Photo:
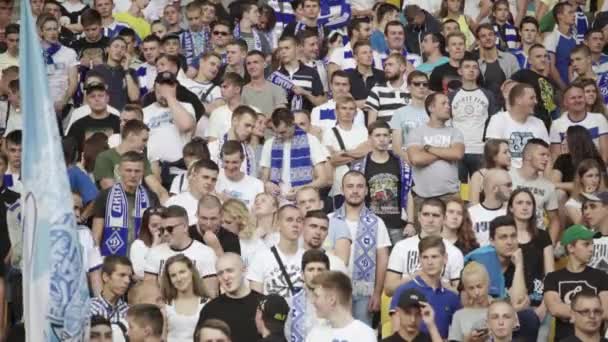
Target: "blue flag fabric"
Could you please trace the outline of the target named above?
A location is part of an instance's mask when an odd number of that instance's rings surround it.
[[[53,104],[49,95],[46,67],[43,61],[43,52],[31,13],[29,0],[21,0],[20,76],[23,120],[23,149],[22,172],[23,191],[22,195],[24,240],[23,263],[24,317],[26,327],[27,341],[57,342],[62,341],[84,341],[88,326],[89,298],[82,253],[72,208],[72,200]]]

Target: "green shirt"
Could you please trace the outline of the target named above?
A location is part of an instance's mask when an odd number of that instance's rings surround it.
[[[121,155],[117,152],[115,148],[106,150],[98,155],[95,162],[94,172],[94,179],[98,182],[105,178],[113,179],[116,183],[120,181],[120,176],[118,170]],[[149,161],[145,156],[144,167],[144,178],[152,173]]]

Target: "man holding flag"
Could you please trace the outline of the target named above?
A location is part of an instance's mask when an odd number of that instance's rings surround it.
[[[42,50],[28,0],[21,0],[21,17],[20,62],[27,68],[20,68],[21,96],[27,100],[22,103],[23,121],[23,151],[22,174],[23,225],[24,233],[23,265],[24,317],[28,341],[84,341],[88,322],[89,299],[81,248],[79,244],[66,169],[61,147],[53,102],[49,95],[47,72],[43,59]]]

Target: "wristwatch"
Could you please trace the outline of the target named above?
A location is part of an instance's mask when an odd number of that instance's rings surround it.
[[[423,147],[424,151],[427,152],[428,152],[431,147],[431,145],[425,144]]]

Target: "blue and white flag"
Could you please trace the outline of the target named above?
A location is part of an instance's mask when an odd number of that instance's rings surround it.
[[[89,319],[89,299],[81,248],[77,233],[70,189],[53,104],[50,98],[45,66],[42,57],[42,51],[28,0],[21,0],[20,76],[23,120],[22,200],[23,204],[23,227],[24,231],[23,266],[24,314],[27,342],[84,341]]]

